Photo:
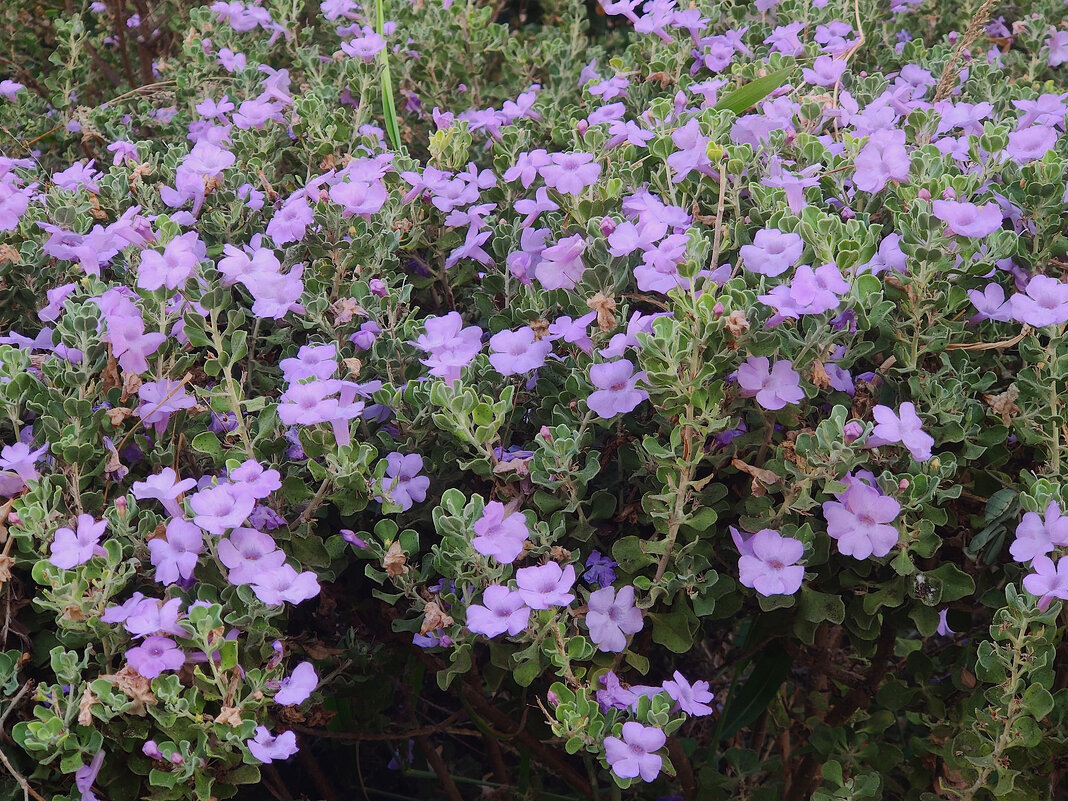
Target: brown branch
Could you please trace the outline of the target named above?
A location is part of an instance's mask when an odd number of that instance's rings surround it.
[[[126,25],[126,16],[123,12],[122,0],[113,0],[110,4],[114,27],[118,41],[118,47],[129,85],[133,87],[138,85],[134,74],[129,56],[127,40],[125,31]]]
[[[405,740],[436,733],[446,730],[462,716],[463,712],[456,712],[441,722],[415,729],[394,733],[366,733],[338,732],[292,724],[291,728],[299,732],[320,738],[359,741],[382,741]]]
[[[326,801],[340,801],[339,796],[330,783],[319,764],[309,749],[303,748],[298,752],[300,761],[311,777],[318,794]]]
[[[37,801],[46,801],[46,799],[31,786],[26,778],[18,772],[9,760],[3,749],[0,747],[0,761],[26,794],[33,797]],[[32,682],[27,681],[11,700],[7,708],[0,717],[0,732],[4,731],[3,726],[8,716],[18,705],[22,698],[30,688]]]
[[[667,739],[668,754],[682,788],[684,801],[695,801],[697,790],[697,785],[691,762],[684,752],[678,739],[673,736]]]
[[[464,801],[462,796],[445,763],[441,756],[433,746],[424,734],[414,738],[437,777],[450,801]]]
[[[871,668],[864,682],[858,686],[853,688],[832,707],[823,722],[830,728],[842,725],[859,710],[868,706],[871,702],[877,689],[885,677],[896,640],[896,632],[892,624],[884,621],[883,628],[871,664]],[[785,801],[804,801],[810,797],[819,779],[820,762],[814,752],[810,751],[805,756],[800,766],[792,777],[785,796]]]

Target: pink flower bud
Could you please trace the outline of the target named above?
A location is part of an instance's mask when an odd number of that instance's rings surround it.
[[[128,502],[126,496],[121,496],[115,499],[115,507],[120,517],[125,517],[128,509]]]
[[[956,200],[956,195],[955,190],[951,187],[947,187],[942,193],[942,200]]]
[[[368,282],[368,286],[371,293],[378,297],[386,297],[388,293],[386,285],[381,279],[374,278]]]
[[[543,425],[540,429],[539,433],[546,441],[551,443],[553,439],[551,431],[548,426]]]
[[[580,137],[584,136],[590,126],[586,120],[581,120],[576,123],[576,130]]]
[[[717,301],[713,308],[713,314],[715,318],[722,317],[725,311],[724,306],[722,302]]]
[[[899,481],[898,488],[899,492],[904,492],[909,488],[910,484],[908,479],[903,478]]]
[[[615,221],[609,217],[603,217],[600,222],[600,229],[603,235],[607,237],[615,231],[617,226]]]
[[[927,201],[931,201],[931,195],[930,191],[925,188],[921,188],[918,192],[919,199]]]
[[[547,699],[550,705],[555,708],[560,704],[559,699],[556,693],[550,690],[547,694]]]
[[[847,444],[850,444],[860,437],[863,433],[863,425],[857,421],[851,421],[846,423],[843,429],[843,433],[844,439]]]

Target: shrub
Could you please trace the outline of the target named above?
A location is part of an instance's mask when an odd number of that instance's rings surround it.
[[[312,796],[569,798],[1049,798],[1065,786],[1067,700],[1062,601],[1068,600],[1068,423],[1061,395],[1068,380],[1065,91],[1063,5],[1052,1],[925,11],[922,0],[673,4],[672,0],[520,4],[238,1],[191,9],[180,3],[97,3],[56,14],[18,3],[3,11],[11,74],[0,85],[0,325],[1,725],[7,797],[159,799]]]

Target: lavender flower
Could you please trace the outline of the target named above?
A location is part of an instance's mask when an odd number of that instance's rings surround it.
[[[295,733],[291,731],[286,731],[276,736],[272,736],[267,728],[259,725],[253,739],[248,740],[246,744],[252,756],[260,762],[264,764],[287,759],[297,753],[298,749]]]
[[[597,550],[592,550],[585,563],[587,569],[581,578],[591,585],[598,585],[603,588],[612,585],[616,578],[613,568],[617,566],[616,562],[608,556],[604,556]]]
[[[714,695],[709,691],[709,683],[705,681],[698,681],[690,684],[677,669],[673,674],[673,680],[663,682],[663,688],[672,699],[676,701],[675,711],[681,711],[693,716],[700,717],[712,714],[713,710],[707,703],[714,699]]]
[[[934,217],[946,223],[948,234],[972,238],[983,238],[1001,228],[1003,216],[998,204],[993,202],[980,206],[971,203],[946,200],[936,200],[933,204]]]
[[[293,671],[291,675],[282,680],[280,687],[272,699],[277,703],[284,706],[302,704],[317,687],[319,680],[313,665],[309,662],[301,662]]]
[[[614,774],[624,779],[640,777],[646,782],[653,782],[662,770],[663,758],[654,752],[665,746],[666,736],[660,728],[649,726],[633,721],[627,721],[622,728],[622,739],[611,736],[605,738],[604,744],[607,760]]]
[[[156,678],[163,673],[180,669],[184,664],[186,659],[185,655],[177,645],[170,638],[159,636],[148,636],[140,645],[130,649],[126,653],[127,663],[143,677],[150,679]]]
[[[803,542],[794,538],[784,537],[777,531],[764,528],[745,540],[735,527],[730,527],[731,535],[740,554],[739,563],[739,582],[745,586],[751,587],[763,596],[781,595],[792,595],[800,588],[804,575],[804,567],[796,564],[802,557],[804,550]]]
[[[151,558],[151,562],[156,569],[155,580],[165,585],[175,584],[179,579],[187,581],[191,579],[198,561],[198,556],[204,549],[203,536],[200,528],[193,524],[178,518],[172,518],[167,525],[165,538],[156,537],[148,542]]]
[[[590,381],[597,389],[587,397],[587,406],[602,419],[610,419],[620,414],[629,413],[648,398],[648,392],[637,388],[638,382],[645,380],[645,371],[634,373],[634,364],[625,358],[616,361],[591,365],[590,370]]]
[[[380,484],[382,495],[376,495],[375,499],[382,503],[388,498],[390,503],[400,507],[401,511],[408,511],[415,503],[424,501],[430,485],[430,478],[418,475],[423,468],[423,458],[418,454],[403,454],[394,451],[386,456],[387,465],[385,477],[381,479]]]
[[[486,588],[483,594],[483,605],[472,605],[467,608],[467,627],[473,632],[493,638],[506,632],[511,636],[516,636],[527,627],[531,609],[524,605],[523,599],[519,592],[510,590],[505,587],[495,585]]]
[[[626,635],[638,633],[643,628],[644,622],[641,611],[634,606],[634,587],[628,584],[617,592],[610,586],[591,593],[588,602],[588,611],[585,619],[591,639],[603,652],[622,652],[627,646]]]
[[[789,360],[778,360],[772,365],[767,357],[751,357],[738,368],[738,383],[743,397],[754,397],[760,406],[770,411],[780,410],[789,404],[795,404],[804,399],[804,393],[800,386],[800,377]]]
[[[1035,512],[1026,512],[1015,530],[1015,538],[1010,547],[1010,554],[1015,562],[1032,562],[1038,557],[1052,552],[1055,546],[1068,546],[1068,516],[1063,516],[1058,501],[1051,501],[1045,510],[1044,517]]]
[[[506,515],[505,505],[497,501],[492,501],[486,504],[481,517],[473,526],[475,536],[471,543],[478,553],[491,557],[502,563],[509,564],[515,561],[523,551],[529,532],[525,516],[517,511]]]
[[[77,531],[65,527],[58,529],[50,548],[51,556],[49,561],[58,568],[69,570],[87,562],[95,555],[105,555],[104,549],[98,544],[107,527],[107,520],[96,521],[90,514],[80,514],[77,520]]]
[[[804,242],[798,234],[783,232],[777,229],[762,229],[756,233],[753,244],[741,246],[739,253],[743,266],[749,271],[772,277],[778,276],[795,265],[800,258],[804,248]]]
[[[837,541],[839,551],[843,554],[861,560],[873,555],[877,557],[886,556],[898,542],[899,532],[892,524],[900,511],[900,504],[892,498],[885,496],[875,487],[856,479],[852,479],[846,492],[839,496],[839,500],[825,502],[822,508],[827,524],[828,535]]]
[[[570,591],[574,584],[576,576],[574,566],[569,564],[562,569],[558,563],[551,561],[542,565],[522,568],[517,571],[515,576],[520,597],[527,606],[535,610],[547,609],[554,606],[567,606],[576,598]]]
[[[888,406],[876,405],[873,410],[873,415],[877,423],[868,439],[867,444],[872,447],[900,442],[907,448],[914,459],[918,461],[925,461],[931,458],[934,439],[922,430],[922,422],[916,413],[914,404],[910,402],[903,402],[897,415]]]
[[[503,376],[518,375],[530,372],[542,366],[552,349],[551,341],[547,339],[536,339],[534,331],[529,327],[524,327],[514,331],[506,330],[496,333],[489,341],[491,352],[489,359],[492,366]]]

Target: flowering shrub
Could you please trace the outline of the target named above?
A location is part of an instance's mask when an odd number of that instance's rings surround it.
[[[1068,589],[1067,281],[1068,29],[1058,0],[964,9],[914,0],[760,0],[756,3],[602,0],[594,13],[572,0],[527,4],[230,1],[199,8],[163,1],[76,4],[55,15],[19,2],[0,11],[8,74],[0,83],[0,628],[0,796],[62,799],[461,798],[909,799],[1054,796],[1068,774],[1068,656],[1062,638]]]

